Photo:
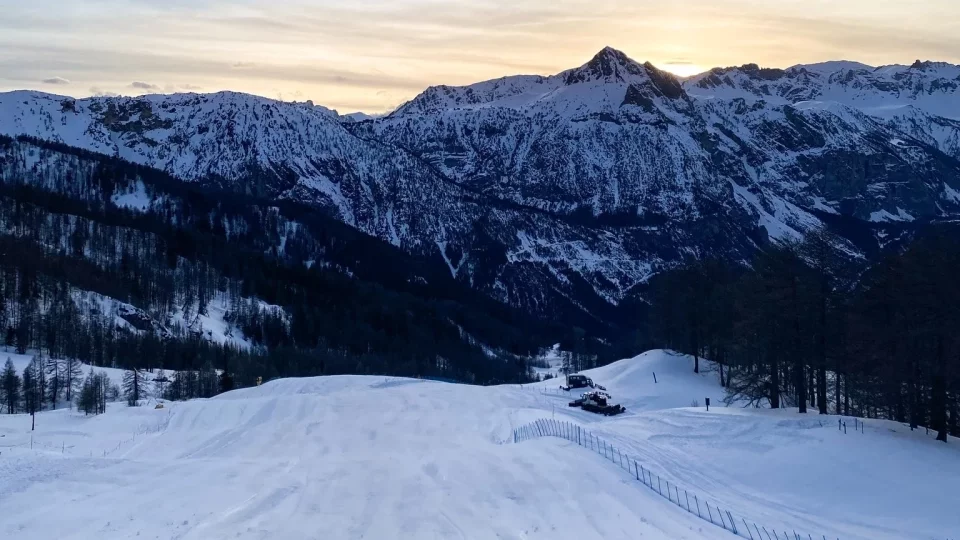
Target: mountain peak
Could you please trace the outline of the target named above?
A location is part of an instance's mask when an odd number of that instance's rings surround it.
[[[569,84],[598,80],[625,82],[630,75],[640,75],[644,71],[642,66],[628,57],[625,53],[608,46],[599,51],[592,59],[581,67],[568,72],[565,82]]]

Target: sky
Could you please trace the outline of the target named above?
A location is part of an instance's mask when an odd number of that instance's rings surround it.
[[[460,85],[512,74],[551,74],[583,64],[605,46],[615,47],[637,61],[646,61],[683,76],[715,67],[756,63],[768,68],[830,60],[854,60],[873,65],[908,64],[918,59],[960,63],[960,1],[948,0],[310,0],[3,0],[0,18],[0,90],[30,89],[75,96],[233,90],[286,100],[309,100],[345,112],[383,113],[393,109],[432,84]]]

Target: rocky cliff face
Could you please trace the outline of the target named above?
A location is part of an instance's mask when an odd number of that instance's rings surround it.
[[[184,179],[323,206],[344,222],[413,252],[432,256],[458,278],[495,297],[540,313],[607,319],[612,308],[652,274],[687,257],[712,254],[743,260],[763,242],[799,239],[812,228],[844,222],[848,252],[869,255],[899,224],[944,218],[960,210],[960,67],[933,63],[877,68],[842,62],[769,71],[753,66],[715,70],[683,82],[649,64],[636,63],[617,51],[606,48],[583,66],[551,76],[508,77],[464,87],[432,87],[384,119],[343,118],[324,108],[231,93],[75,100],[31,92],[0,93],[0,133],[44,138],[154,166]]]

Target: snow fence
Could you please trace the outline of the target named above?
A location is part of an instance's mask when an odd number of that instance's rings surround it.
[[[562,438],[601,454],[658,494],[681,508],[705,521],[722,528],[738,536],[752,540],[832,540],[823,535],[800,534],[795,531],[778,531],[734,515],[730,511],[721,509],[718,505],[711,506],[707,500],[662,478],[602,439],[578,425],[552,419],[542,419],[513,430],[513,442],[516,443],[535,438],[548,437]]]

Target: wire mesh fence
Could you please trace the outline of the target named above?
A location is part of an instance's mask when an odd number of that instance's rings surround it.
[[[159,420],[156,425],[144,423],[138,425],[129,438],[121,439],[114,446],[100,449],[95,452],[90,449],[85,449],[81,452],[77,452],[75,444],[67,445],[65,440],[54,439],[52,442],[45,440],[48,436],[42,431],[31,432],[20,434],[23,441],[15,444],[0,444],[0,456],[4,456],[3,452],[15,449],[46,452],[58,452],[62,454],[69,454],[92,457],[99,456],[104,458],[112,455],[133,443],[144,435],[160,433],[168,427],[172,417],[172,411],[168,410],[164,418]]]
[[[514,429],[512,442],[516,443],[535,438],[548,437],[562,438],[602,455],[659,495],[691,514],[740,537],[752,540],[839,540],[822,535],[802,534],[792,530],[782,530],[757,524],[720,507],[695,493],[682,488],[664,479],[634,459],[603,439],[575,424],[553,419],[542,419]]]

